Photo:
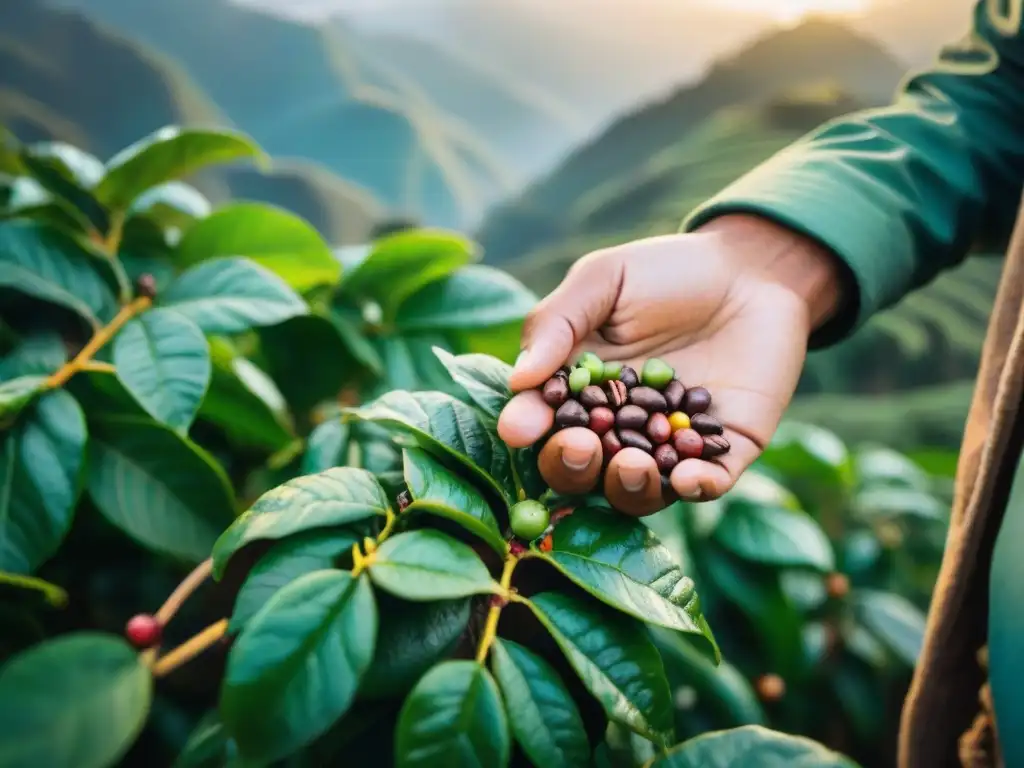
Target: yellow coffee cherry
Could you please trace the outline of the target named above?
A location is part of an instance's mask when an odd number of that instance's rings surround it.
[[[683,429],[689,429],[691,425],[689,417],[683,412],[675,411],[669,417],[669,422],[673,432]]]

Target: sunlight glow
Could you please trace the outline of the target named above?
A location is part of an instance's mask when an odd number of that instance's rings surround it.
[[[784,23],[793,23],[810,14],[854,14],[865,11],[871,4],[872,0],[703,0],[707,5],[730,10],[757,12],[767,14]]]

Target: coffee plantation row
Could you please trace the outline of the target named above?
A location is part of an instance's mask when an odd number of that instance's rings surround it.
[[[213,209],[197,188],[180,181],[221,162],[269,162],[248,137],[229,131],[167,127],[104,162],[65,143],[24,144],[0,131],[0,623],[0,766],[224,765],[478,766],[629,767],[756,766],[787,759],[817,766],[886,765],[900,703],[920,646],[923,617],[945,533],[950,456],[932,455],[929,468],[882,447],[849,448],[823,429],[789,423],[735,490],[719,502],[675,506],[643,520],[614,513],[600,496],[561,498],[543,486],[533,450],[509,450],[495,434],[522,320],[536,299],[521,283],[480,262],[476,245],[455,232],[403,228],[358,247],[332,248],[307,223],[284,210],[244,200]],[[509,509],[528,498],[550,510],[552,525],[527,546],[510,540]]]

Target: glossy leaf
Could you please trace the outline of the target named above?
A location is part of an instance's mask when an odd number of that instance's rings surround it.
[[[80,632],[62,636],[35,646],[13,658],[0,669],[0,710],[5,714],[0,720],[0,765],[14,767],[45,766],[49,768],[104,768],[117,764],[140,733],[147,719],[152,693],[152,677],[136,651],[118,636],[89,632]]]
[[[478,354],[465,354],[456,356],[441,348],[436,347],[432,350],[459,386],[463,388],[479,409],[496,420],[500,415],[501,411],[511,398],[512,393],[508,386],[508,381],[512,368],[506,363],[490,355]]]
[[[307,439],[306,450],[302,460],[302,474],[310,474],[321,472],[344,463],[350,435],[350,427],[338,417],[332,417],[320,424],[312,431]]]
[[[436,530],[426,529],[403,533],[390,537],[378,547],[369,567],[370,576],[376,586],[402,599],[414,601],[426,601],[448,599],[496,592],[498,585],[491,577],[486,566],[470,547]]]
[[[206,333],[238,333],[260,326],[274,325],[294,317],[308,313],[308,306],[296,293],[269,270],[243,258],[220,258],[203,262],[185,272],[160,295],[159,303],[191,319]]]
[[[238,755],[234,743],[220,719],[219,714],[214,711],[201,718],[170,768],[220,768],[232,762]]]
[[[283,209],[263,203],[245,202],[223,207],[189,229],[178,246],[175,257],[182,264],[191,266],[217,257],[245,257],[273,273],[295,290],[303,292],[320,285],[334,285],[341,275],[341,266],[320,234],[305,220]]]
[[[508,548],[497,522],[486,499],[470,484],[446,468],[424,450],[416,448],[406,448],[403,453],[404,477],[413,500],[406,513],[423,512],[451,520],[480,538],[493,548],[498,554],[504,556]]]
[[[470,265],[443,279],[429,284],[403,304],[396,317],[397,327],[402,330],[469,330],[521,321],[537,302],[536,296],[514,278],[498,269],[482,265]]]
[[[510,761],[511,747],[507,716],[496,684],[486,669],[473,661],[448,661],[433,668],[421,679],[405,701],[400,714],[395,735],[395,768],[505,768]]]
[[[110,319],[117,311],[116,297],[94,262],[94,257],[71,237],[56,230],[27,221],[0,222],[0,288],[10,288],[40,300],[55,304],[70,310],[92,324],[97,325]]]
[[[909,667],[914,667],[917,663],[923,644],[926,620],[925,615],[913,604],[899,594],[870,590],[857,590],[854,602],[856,614],[866,629],[879,640],[901,661]]]
[[[673,748],[650,764],[650,768],[790,768],[794,766],[805,766],[817,768],[859,768],[853,761],[809,739],[773,731],[759,725],[747,725],[732,729],[707,733],[689,740]]]
[[[761,456],[761,463],[779,472],[791,482],[806,480],[818,488],[827,489],[831,486],[841,490],[853,482],[853,461],[846,447],[838,437],[827,430],[813,425],[783,421]]]
[[[528,605],[550,633],[585,686],[601,705],[609,718],[659,744],[673,742],[672,704],[661,658],[640,622],[597,603],[584,601],[568,595],[554,592],[545,592],[531,597]]]
[[[247,136],[233,131],[192,129],[170,126],[160,129],[118,153],[106,165],[106,172],[93,191],[99,200],[111,209],[124,210],[145,191],[160,184],[187,176],[207,166],[245,158],[265,159],[263,153]]]
[[[344,293],[359,300],[374,299],[381,307],[386,319],[392,318],[401,305],[420,288],[445,276],[478,258],[475,245],[460,234],[441,230],[414,229],[385,236],[374,243],[369,253],[347,273],[340,288]]]
[[[80,490],[87,435],[84,414],[72,396],[60,389],[42,396],[7,432],[0,432],[0,570],[23,574],[31,573],[55,554],[70,529]]]
[[[37,375],[27,375],[0,382],[0,429],[14,422],[15,418],[45,389],[46,376]]]
[[[67,361],[67,352],[59,334],[52,332],[43,332],[25,336],[4,356],[0,360],[0,380],[6,384],[8,380],[24,376],[44,376],[55,372]],[[1,402],[4,396],[0,396]]]
[[[212,208],[208,199],[193,186],[179,181],[170,181],[147,190],[140,195],[129,208],[129,215],[134,216],[143,216],[156,222],[163,227],[181,227],[189,225],[197,219],[202,219],[210,215]]]
[[[36,142],[22,151],[21,161],[26,171],[47,190],[52,200],[72,217],[78,220],[83,230],[94,229],[104,233],[109,226],[109,218],[106,212],[89,191],[104,172],[104,166],[97,158],[77,148],[62,142]]]
[[[588,768],[590,748],[584,725],[576,704],[555,670],[545,661],[524,647],[514,642],[497,640],[492,647],[492,668],[507,707],[511,730],[516,740],[532,763],[547,768]]]
[[[683,574],[676,562],[650,529],[637,519],[601,509],[583,507],[563,519],[554,527],[551,552],[537,553],[580,586],[605,603],[638,619],[676,630],[704,636],[717,650],[710,628],[702,615],[693,580]]]
[[[315,475],[297,477],[265,493],[221,535],[213,549],[214,575],[218,578],[222,575],[230,557],[247,544],[259,540],[277,539],[313,529],[344,525],[384,514],[390,505],[383,489],[371,473],[361,469],[343,467],[330,469]]]
[[[448,395],[436,392],[416,392],[395,391],[384,395],[363,407],[349,410],[351,417],[375,423],[413,438],[421,447],[442,458],[450,457],[461,463],[474,475],[497,492],[510,504],[515,500],[510,457],[507,448],[497,435],[493,424],[489,423],[472,407]]]
[[[362,536],[354,530],[342,529],[316,529],[297,534],[274,544],[252,567],[236,598],[230,621],[229,632],[233,634],[241,630],[275,593],[288,584],[302,576],[311,572],[335,567],[338,558],[348,553],[357,542],[361,541]]]
[[[914,488],[876,486],[862,490],[855,496],[853,505],[857,514],[866,520],[883,518],[904,517],[919,518],[925,520],[942,521],[948,517],[948,508],[928,492]]]
[[[231,486],[223,471],[204,450],[167,427],[148,420],[121,416],[100,416],[89,413],[88,490],[95,504],[107,519],[134,539],[151,550],[194,562],[205,559],[221,531],[232,519],[234,504]]]
[[[117,336],[113,346],[113,360],[118,378],[144,409],[154,418],[183,435],[188,432],[207,390],[212,368],[208,343],[202,332],[191,320],[170,310],[152,309],[127,323]]]
[[[715,529],[714,540],[741,558],[770,565],[810,567],[825,572],[835,569],[834,553],[828,538],[815,520],[803,512],[754,503],[742,498],[728,500],[726,511]]]
[[[362,676],[371,662],[377,633],[377,613],[372,591],[367,578],[354,578],[345,571],[321,570],[304,575],[277,592],[249,622],[230,651],[221,694],[220,712],[244,759],[264,765],[287,756],[325,732],[350,706]]]
[[[886,447],[872,446],[858,451],[854,458],[854,462],[857,484],[864,489],[881,485],[891,487],[899,487],[926,491],[930,485],[927,473],[908,456]]]

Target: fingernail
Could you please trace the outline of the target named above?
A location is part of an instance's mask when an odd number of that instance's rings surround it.
[[[647,474],[644,470],[622,468],[620,471],[620,480],[624,489],[630,492],[639,492],[645,487],[647,480]]]
[[[688,501],[696,501],[700,499],[702,495],[701,489],[699,487],[695,489],[685,493],[681,494],[681,498]]]
[[[590,464],[593,459],[593,453],[589,450],[580,448],[573,446],[566,446],[562,451],[561,459],[564,465],[569,469],[573,471],[581,471],[586,469]]]

